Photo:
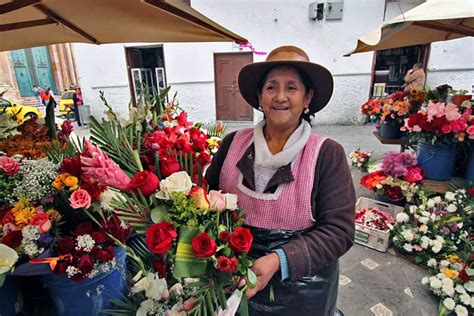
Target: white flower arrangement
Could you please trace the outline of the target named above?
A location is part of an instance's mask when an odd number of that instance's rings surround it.
[[[50,195],[54,189],[51,184],[57,175],[58,166],[46,158],[38,160],[23,160],[21,163],[21,168],[19,173],[21,180],[15,188],[14,193],[16,196],[28,198],[33,201],[40,201]]]

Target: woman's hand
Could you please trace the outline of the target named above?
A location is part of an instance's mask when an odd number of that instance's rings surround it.
[[[258,292],[265,288],[270,280],[276,272],[280,269],[280,265],[279,256],[275,253],[271,253],[267,255],[260,258],[256,260],[251,269],[256,275],[257,279],[256,287],[252,289],[247,289],[246,294],[247,299],[249,299],[255,295]]]

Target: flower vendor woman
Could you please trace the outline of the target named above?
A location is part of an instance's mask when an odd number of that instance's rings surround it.
[[[218,189],[238,195],[239,207],[246,212],[246,223],[252,230],[254,241],[250,254],[257,259],[252,268],[257,276],[257,288],[247,290],[250,315],[337,315],[336,303],[338,284],[338,259],[353,245],[354,231],[355,193],[348,164],[342,146],[336,142],[311,132],[310,115],[320,111],[330,100],[333,90],[333,77],[326,68],[311,62],[304,51],[294,46],[283,46],[272,51],[264,62],[253,63],[244,67],[239,74],[240,91],[247,102],[264,113],[264,119],[253,128],[244,129],[227,135],[206,174],[210,189]],[[270,297],[273,291],[274,299]]]

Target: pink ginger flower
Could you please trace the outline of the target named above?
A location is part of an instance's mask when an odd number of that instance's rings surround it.
[[[19,162],[9,157],[3,156],[4,157],[0,157],[0,168],[4,171],[6,175],[11,176],[15,176],[20,170],[20,166]]]
[[[432,101],[430,101],[428,105],[427,111],[428,115],[428,121],[430,121],[435,117],[440,117],[444,115],[445,115],[445,103],[441,102],[438,102],[436,103]]]
[[[457,105],[451,103],[447,105],[446,106],[445,111],[446,119],[449,121],[451,121],[458,120],[461,116],[460,112],[459,114],[459,109]]]
[[[96,180],[101,184],[113,187],[123,191],[127,189],[131,180],[118,165],[97,147],[85,139],[83,152],[81,155],[81,163],[84,174]]]

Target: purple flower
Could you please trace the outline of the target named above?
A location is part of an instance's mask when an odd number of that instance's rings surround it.
[[[441,233],[447,233],[445,234],[450,233],[450,229],[449,228],[445,226],[446,227],[442,227],[440,230]]]
[[[456,223],[452,223],[450,226],[451,233],[452,232],[456,232],[459,228],[458,224]]]
[[[402,153],[393,152],[389,152],[382,160],[382,168],[384,172],[393,177],[401,178],[407,176],[407,168],[415,166],[417,165],[416,157],[409,153],[402,152]]]

